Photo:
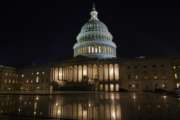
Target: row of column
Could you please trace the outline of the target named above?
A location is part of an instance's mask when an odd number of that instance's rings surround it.
[[[77,65],[61,67],[56,67],[52,68],[52,80],[57,81],[65,80],[69,81],[80,82],[90,80],[108,81],[118,81],[119,79],[119,65],[117,64],[104,64],[100,65],[94,64],[88,64],[86,65]]]
[[[93,53],[98,54],[103,54],[101,53],[106,54],[115,54],[113,48],[105,46],[87,46],[89,47],[76,48],[75,51],[75,56],[81,54],[95,54]]]

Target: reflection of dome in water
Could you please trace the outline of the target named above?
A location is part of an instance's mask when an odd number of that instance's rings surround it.
[[[77,37],[77,42],[74,46],[74,57],[79,56],[83,56],[95,58],[111,58],[116,57],[116,44],[112,41],[113,37],[109,31],[108,30],[107,26],[98,19],[98,13],[93,5],[93,8],[90,14],[91,16],[90,20],[86,23],[85,24],[82,28],[80,32]]]

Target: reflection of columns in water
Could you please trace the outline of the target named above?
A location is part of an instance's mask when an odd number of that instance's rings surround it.
[[[110,96],[109,95],[108,100],[112,100],[112,102],[108,103],[110,102],[103,103],[96,106],[96,105],[91,103],[91,104],[87,102],[81,102],[81,103],[77,101],[72,102],[64,103],[65,101],[61,97],[57,97],[56,101],[50,106],[50,116],[54,118],[70,118],[82,120],[96,119],[105,120],[110,120],[108,119],[115,120],[121,120],[122,115],[121,112],[121,107],[119,103],[115,101],[115,98],[110,98]]]

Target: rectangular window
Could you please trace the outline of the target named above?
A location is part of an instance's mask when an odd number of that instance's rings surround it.
[[[110,84],[110,91],[114,91],[114,84]]]

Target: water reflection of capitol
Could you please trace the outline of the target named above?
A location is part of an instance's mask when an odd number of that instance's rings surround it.
[[[29,91],[36,90],[48,90],[52,88],[52,87],[57,88],[62,86],[71,85],[71,86],[76,85],[89,85],[93,86],[93,90],[104,91],[118,91],[122,90],[137,91],[151,91],[157,89],[162,89],[172,91],[180,87],[180,60],[173,58],[147,58],[142,56],[137,58],[131,59],[116,58],[116,44],[112,41],[113,37],[104,23],[100,21],[98,17],[98,13],[94,6],[90,14],[92,16],[87,23],[85,23],[77,37],[77,41],[73,47],[74,51],[74,58],[72,59],[57,63],[47,65],[43,65],[20,68],[21,69],[12,68],[10,67],[0,66],[1,82],[0,90],[25,90]]]
[[[25,119],[30,118],[40,118],[49,119],[64,118],[68,119],[89,120],[93,120],[91,119],[98,120],[122,120],[120,119],[126,120],[135,119],[139,120],[140,118],[144,119],[157,118],[156,114],[162,112],[166,113],[171,114],[175,111],[180,111],[175,109],[176,104],[169,106],[168,104],[173,98],[167,96],[163,96],[149,94],[143,95],[138,95],[134,93],[127,94],[123,94],[107,93],[95,94],[89,93],[91,94],[86,94],[82,93],[77,95],[76,94],[66,95],[68,94],[53,96],[28,96],[30,95],[24,96],[18,95],[0,96],[0,118],[11,117],[16,118],[20,117]],[[150,112],[152,114],[146,114]],[[148,100],[151,99],[151,101]]]

